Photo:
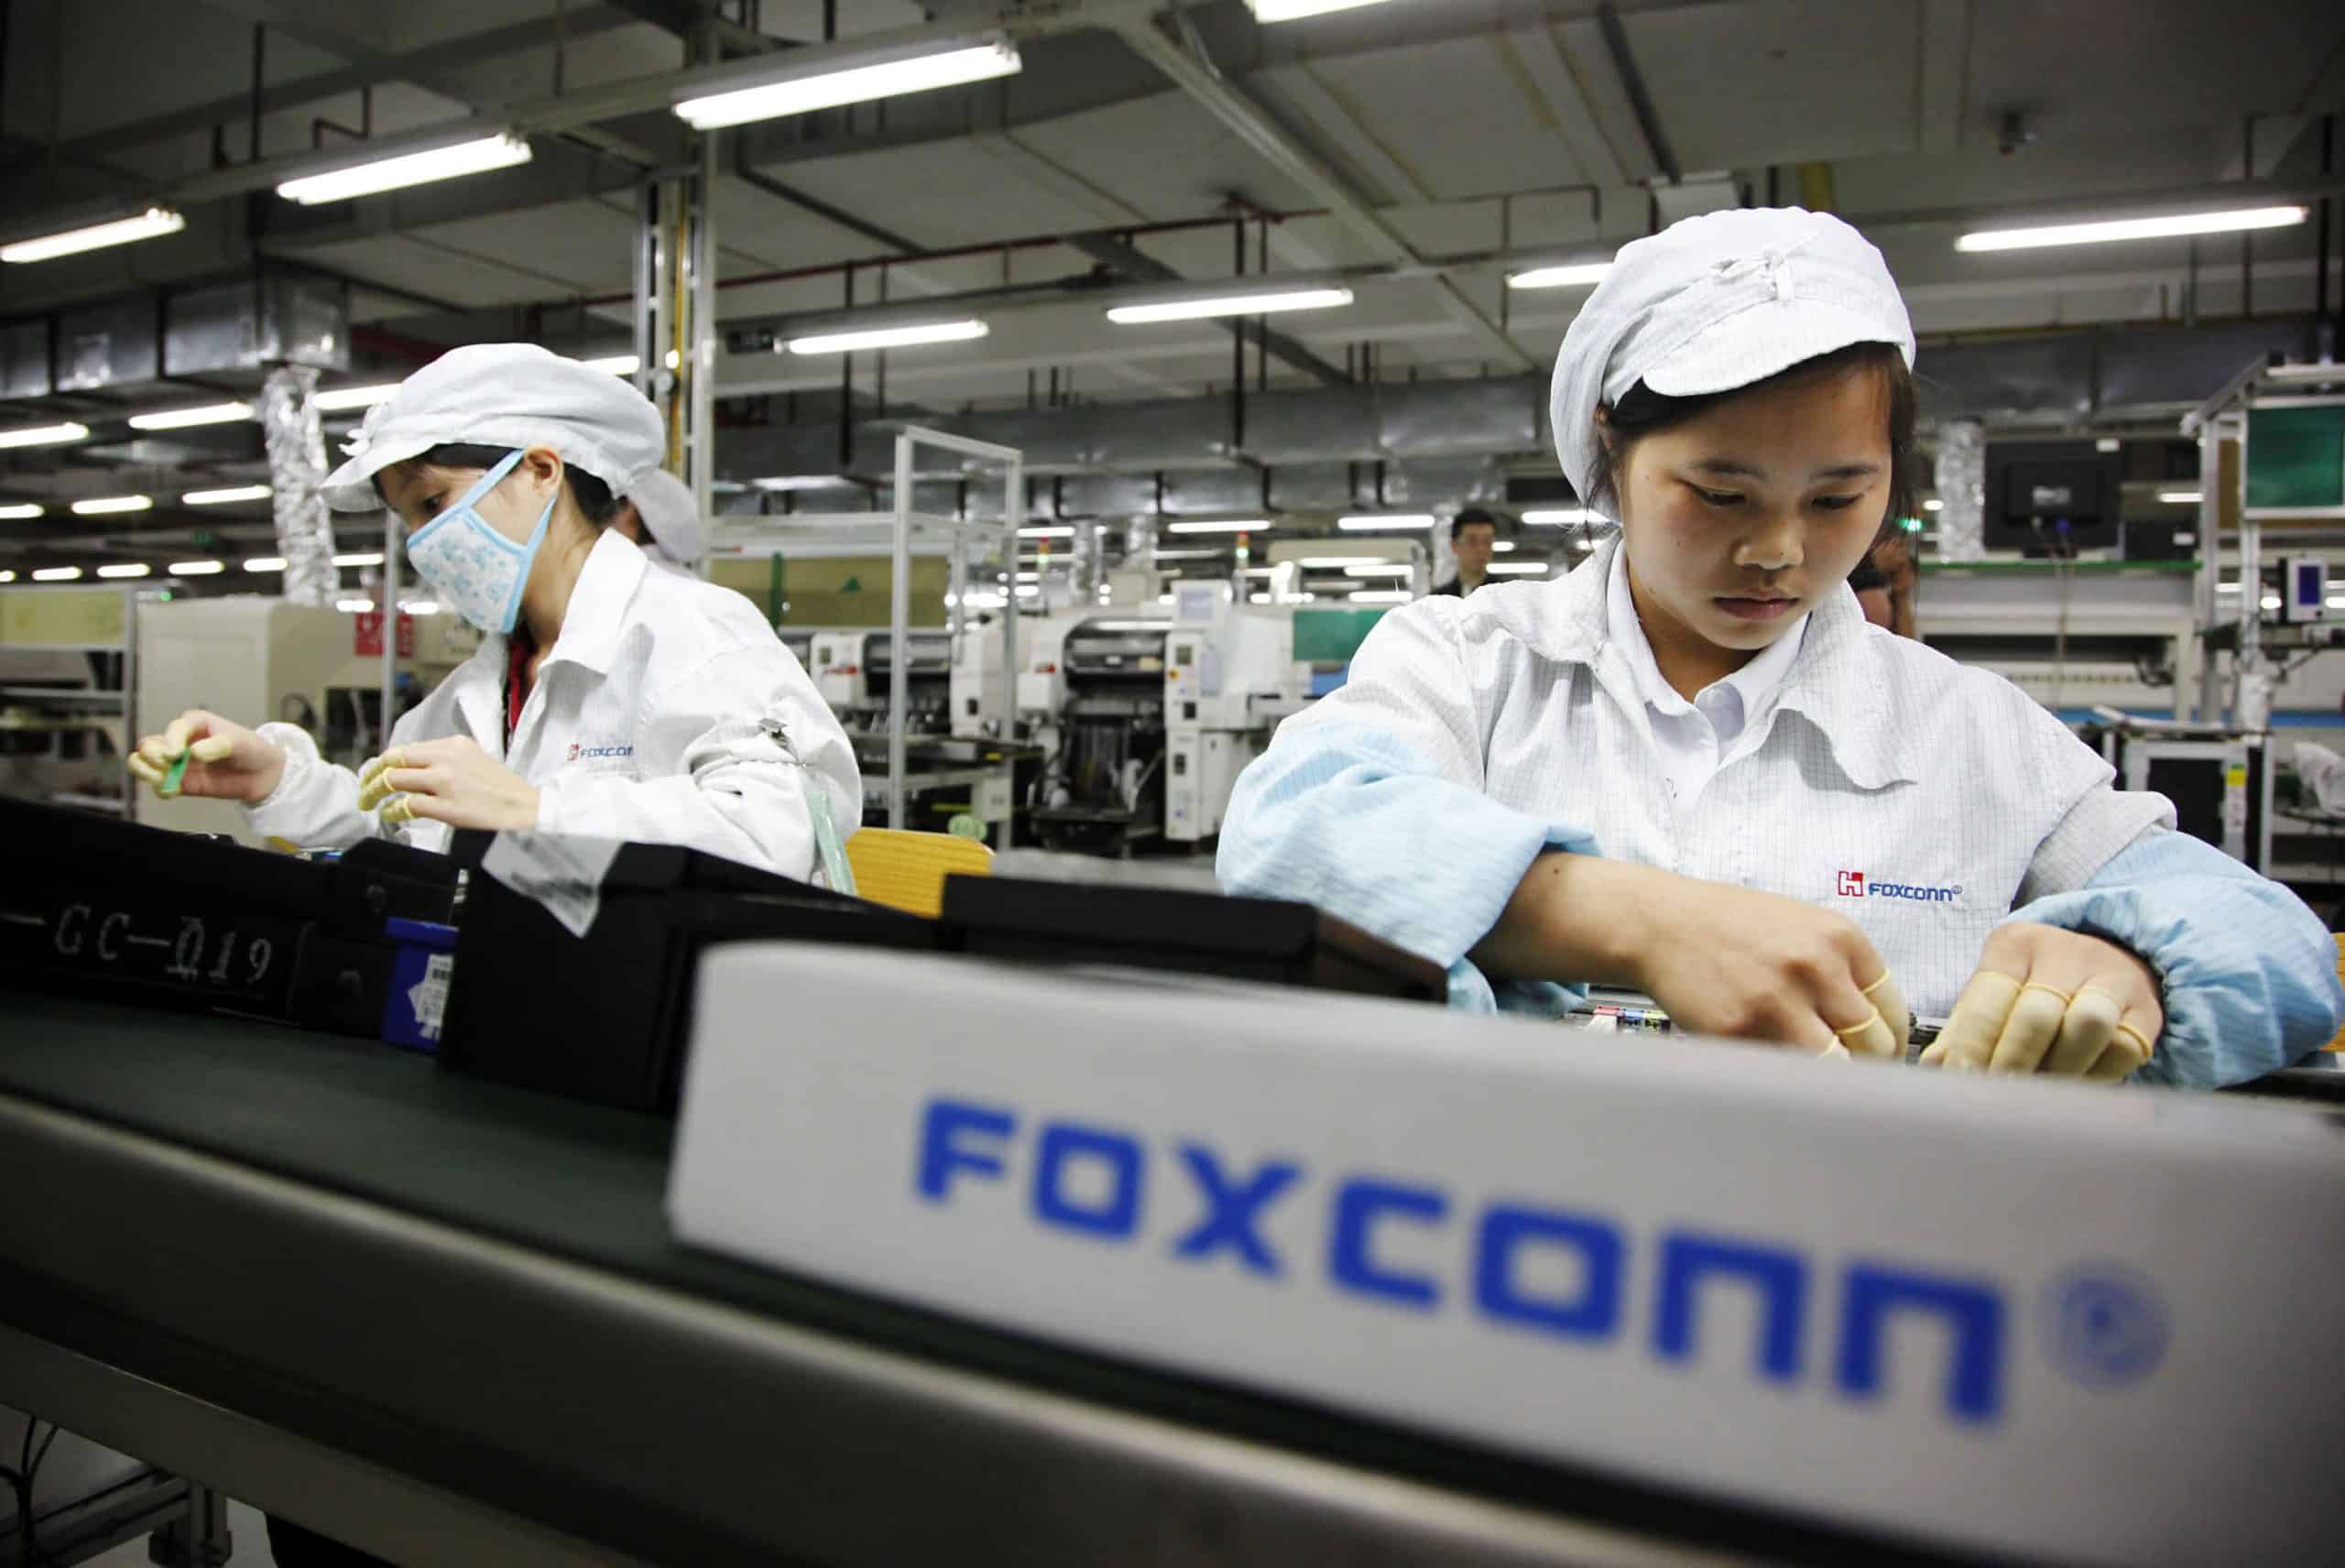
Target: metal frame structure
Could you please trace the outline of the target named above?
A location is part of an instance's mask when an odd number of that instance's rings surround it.
[[[2272,365],[2259,361],[2248,366],[2180,421],[2183,434],[2198,439],[2200,454],[2199,528],[2201,562],[2196,609],[2203,637],[2198,719],[2209,723],[2214,649],[2203,639],[2216,630],[2223,517],[2221,449],[2226,441],[2237,443],[2236,506],[2240,577],[2230,714],[2232,727],[2256,731],[2268,727],[2273,677],[2263,652],[2261,601],[2262,528],[2265,522],[2345,522],[2345,507],[2249,508],[2246,504],[2249,469],[2248,413],[2259,408],[2299,408],[2345,405],[2345,396],[2290,390],[2318,385],[2345,385],[2345,364]]]
[[[904,426],[896,437],[892,507],[889,513],[807,514],[711,519],[725,534],[723,544],[712,544],[711,555],[750,559],[864,555],[883,540],[892,561],[889,630],[896,657],[891,660],[889,733],[889,827],[903,827],[909,667],[910,565],[914,553],[952,557],[952,598],[946,624],[955,638],[963,628],[969,539],[998,536],[1009,580],[1005,595],[1002,713],[1015,712],[1019,611],[1015,565],[1017,531],[1025,511],[1023,452],[1018,450],[922,427]],[[948,517],[912,510],[915,452],[921,445],[949,452],[1002,470],[1004,505],[1000,521]],[[1012,833],[1004,826],[1005,848]]]

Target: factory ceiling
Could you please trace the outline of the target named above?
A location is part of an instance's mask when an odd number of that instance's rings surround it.
[[[1257,399],[1479,379],[1532,385],[1587,289],[1510,290],[1507,275],[1543,260],[1589,259],[1685,212],[1772,200],[1835,209],[1882,245],[1930,353],[1975,380],[1997,341],[2248,325],[2256,343],[2313,309],[2318,230],[1968,255],[1955,238],[1999,217],[2296,198],[2340,190],[2331,115],[2345,108],[2345,16],[2328,0],[2227,5],[2191,0],[1403,0],[1280,27],[1257,24],[1244,1],[725,0],[0,0],[0,239],[94,205],[166,192],[188,221],[173,236],[0,271],[0,392],[36,321],[52,370],[69,354],[57,322],[124,309],[147,320],[211,287],[264,278],[347,302],[344,383],[391,380],[450,344],[524,335],[585,356],[627,349],[638,186],[690,150],[666,89],[684,72],[789,49],[846,51],[902,38],[1007,28],[1024,57],[1017,76],[720,132],[715,203],[725,397],[739,470],[783,427],[856,426],[888,415],[1011,423],[1020,417],[1227,397],[1239,378]],[[259,477],[258,440],[246,426],[131,439],[125,414],[249,391],[237,374],[178,375],[161,355],[147,372],[0,399],[0,427],[77,419],[99,432],[87,445],[0,451],[0,501],[48,505],[38,523],[0,523],[9,557],[114,550],[267,526],[265,504],[187,510],[168,498]],[[274,197],[271,172],[356,139],[395,142],[477,120],[521,128],[536,154],[524,167],[315,208]],[[1104,315],[1116,292],[1242,272],[1337,278],[1355,294],[1350,307],[1274,318],[1266,341],[1212,320],[1122,327]],[[925,301],[981,310],[987,337],[820,363],[769,351],[793,323]],[[63,503],[132,486],[167,500],[136,518],[75,519]]]

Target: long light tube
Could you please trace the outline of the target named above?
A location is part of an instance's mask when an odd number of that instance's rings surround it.
[[[0,505],[0,520],[28,520],[44,516],[45,508],[38,504],[24,503],[18,504]]]
[[[146,563],[116,563],[100,566],[97,570],[97,575],[102,578],[114,579],[142,578],[151,574],[151,566]]]
[[[1169,532],[1180,534],[1247,533],[1267,531],[1274,526],[1267,519],[1228,521],[1191,521],[1168,523],[1166,527]]]
[[[152,497],[145,495],[126,495],[116,496],[91,498],[73,502],[71,508],[74,514],[83,516],[109,515],[146,511],[153,506]]]
[[[1414,514],[1381,517],[1359,516],[1338,517],[1337,528],[1343,531],[1360,531],[1429,529],[1435,526],[1437,518],[1432,514]]]
[[[246,420],[253,416],[253,406],[244,401],[219,404],[131,416],[127,421],[133,429],[142,430],[164,430]]]
[[[54,582],[75,581],[83,575],[80,567],[58,567],[34,570],[31,574],[31,579],[36,582]]]
[[[321,391],[313,394],[312,402],[320,409],[325,411],[341,411],[367,408],[387,399],[398,390],[398,384],[381,384],[373,386]]]
[[[177,577],[213,575],[222,573],[225,569],[225,563],[218,560],[201,560],[170,563],[168,568],[169,574]]]
[[[500,134],[422,151],[371,160],[323,173],[289,180],[276,187],[278,196],[303,205],[315,205],[516,166],[531,160],[530,146],[519,137]]]
[[[1272,23],[1313,16],[1339,11],[1361,8],[1384,2],[1384,0],[1249,0],[1257,20],[1262,23]]]
[[[2206,234],[2290,226],[2304,223],[2308,210],[2300,204],[2250,209],[1990,230],[1969,233],[1958,238],[1955,248],[1963,252],[1987,252]]]
[[[71,421],[46,426],[26,427],[11,430],[0,430],[0,448],[7,448],[70,442],[85,439],[91,434],[87,426]]]
[[[232,504],[267,499],[273,495],[273,487],[265,484],[184,493],[180,498],[183,505],[193,506]]]
[[[1597,520],[1597,514],[1583,508],[1565,508],[1561,509],[1529,510],[1522,513],[1520,520],[1527,526],[1568,526],[1583,524]]]
[[[973,319],[873,330],[811,335],[788,341],[788,352],[801,356],[889,348],[924,343],[980,339],[989,334],[989,326],[982,321]]]
[[[1488,573],[1493,575],[1544,575],[1552,570],[1551,563],[1544,561],[1524,561],[1521,562],[1493,562],[1487,569]]]
[[[1248,291],[1110,308],[1106,313],[1110,321],[1118,324],[1137,324],[1342,307],[1354,303],[1355,295],[1350,289],[1316,285],[1282,289],[1255,288]]]
[[[683,101],[674,105],[674,113],[696,129],[706,130],[998,78],[1017,73],[1023,68],[1017,49],[1004,40],[859,66],[852,66]]]
[[[273,573],[285,572],[287,563],[284,558],[266,557],[247,559],[243,562],[243,570],[250,573]]]
[[[863,66],[851,66],[682,101],[674,113],[698,132],[725,126],[854,103],[870,103],[873,98],[896,98],[911,92],[929,92],[1018,74],[1025,66],[1009,42],[991,42]]]
[[[136,215],[0,245],[0,263],[30,263],[158,237],[179,232],[186,226],[183,216],[173,210],[157,207]]]
[[[1532,268],[1508,276],[1508,288],[1520,290],[1586,286],[1600,282],[1611,268],[1611,262],[1572,264]]]

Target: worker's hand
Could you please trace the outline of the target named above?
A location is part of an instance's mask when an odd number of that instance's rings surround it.
[[[2153,972],[2134,954],[2105,940],[2042,924],[2017,922],[1997,928],[1985,944],[1980,967],[1966,986],[1942,1033],[1921,1056],[1923,1065],[2001,1073],[2045,1073],[2113,1082],[2124,1078],[2149,1061],[2165,1023],[2160,989]]]
[[[540,792],[486,753],[468,736],[456,736],[399,746],[368,762],[359,774],[358,809],[368,811],[381,804],[381,821],[387,825],[420,819],[442,822],[455,827],[497,831],[536,828]]]
[[[1677,1029],[1703,1034],[1775,1041],[1818,1055],[1903,1058],[1911,1030],[1910,1014],[1894,978],[1864,933],[1845,916],[1783,897],[1666,875],[1652,884],[1655,896],[1645,910],[1650,933],[1636,962],[1638,984],[1663,1007]]]
[[[273,792],[281,778],[287,759],[283,748],[249,729],[205,711],[191,709],[172,721],[161,735],[143,736],[125,764],[133,775],[149,784],[159,797],[188,796],[257,803]],[[184,757],[185,765],[175,783],[170,779],[172,768]]]

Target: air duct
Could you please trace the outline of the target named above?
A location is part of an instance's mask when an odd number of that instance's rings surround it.
[[[263,384],[260,416],[273,490],[272,503],[278,553],[286,562],[280,591],[287,600],[302,604],[327,605],[335,601],[338,580],[330,514],[320,492],[327,473],[322,425],[312,399],[320,371],[307,365],[282,365],[269,371]]]

